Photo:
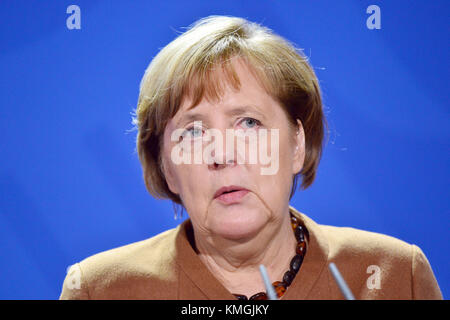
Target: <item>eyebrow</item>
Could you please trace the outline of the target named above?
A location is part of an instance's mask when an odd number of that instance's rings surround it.
[[[255,113],[260,116],[263,120],[267,119],[263,112],[262,112],[255,106],[249,105],[245,105],[243,106],[236,106],[225,112],[226,115],[230,116],[234,116],[246,114]],[[193,120],[200,120],[202,121],[208,118],[208,117],[201,113],[195,112],[186,112],[180,119],[177,123],[178,126],[182,125]]]

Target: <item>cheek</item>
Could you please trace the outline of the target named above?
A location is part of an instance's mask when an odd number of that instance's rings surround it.
[[[205,170],[204,166],[200,165],[195,165],[184,164],[176,166],[176,172],[179,188],[180,186],[180,194],[185,204],[191,206],[197,203],[201,203],[206,201],[209,193],[209,187],[210,183],[208,178],[209,176]]]
[[[267,134],[260,136],[258,143],[258,152],[259,166],[262,168],[270,168],[270,170],[260,170],[263,176],[265,175],[270,176],[277,176],[279,179],[281,175],[285,177],[292,173],[292,168],[294,156],[288,134],[285,129],[279,129],[277,130],[266,130]],[[267,139],[263,137],[267,135]]]
[[[280,167],[277,173],[273,175],[261,175],[255,171],[255,175],[257,181],[258,181],[257,185],[260,186],[261,196],[268,201],[275,202],[285,202],[286,194],[289,196],[290,188],[292,177],[291,172],[284,163],[280,163]]]
[[[289,197],[293,174],[292,175],[293,157],[291,154],[291,146],[289,145],[287,133],[280,130],[278,141],[271,139],[270,144],[265,148],[271,156],[271,164],[266,165],[260,164],[257,169],[253,171],[253,176],[261,193],[261,197],[272,203],[271,207],[276,207],[285,203]],[[271,166],[274,168],[277,167],[277,170],[268,170],[273,174],[265,175],[261,175],[261,168],[267,168]],[[278,148],[278,152],[273,152],[275,147],[271,143],[277,143]],[[276,161],[278,161],[278,165],[272,164]]]

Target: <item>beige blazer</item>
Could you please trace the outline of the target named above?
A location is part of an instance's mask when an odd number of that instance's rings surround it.
[[[356,299],[442,299],[441,292],[427,258],[419,247],[385,235],[344,227],[336,227],[317,224],[304,214],[291,207],[291,212],[302,220],[309,232],[308,248],[302,265],[296,277],[283,296],[282,300],[309,299],[344,299],[329,270],[328,264],[334,261],[353,293]],[[193,300],[202,299],[231,300],[235,298],[214,276],[200,260],[191,246],[192,236],[192,225],[189,218],[177,227],[148,239],[96,254],[87,258],[71,267],[63,283],[60,299],[172,299]]]

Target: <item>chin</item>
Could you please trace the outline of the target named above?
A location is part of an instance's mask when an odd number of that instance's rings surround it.
[[[224,238],[231,240],[245,240],[246,238],[250,238],[254,236],[264,227],[267,222],[267,218],[260,210],[241,208],[237,206],[234,208],[227,208],[223,210],[220,210],[214,218],[214,233]]]

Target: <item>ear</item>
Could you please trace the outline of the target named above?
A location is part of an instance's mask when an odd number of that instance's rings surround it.
[[[295,134],[295,139],[293,159],[293,173],[294,175],[300,172],[303,167],[305,156],[305,135],[303,127],[301,121],[297,119],[297,131],[293,134]]]

